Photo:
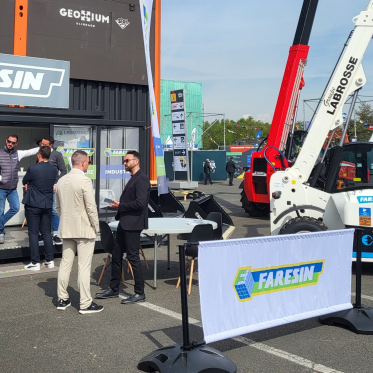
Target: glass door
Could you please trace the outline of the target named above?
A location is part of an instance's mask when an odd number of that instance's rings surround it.
[[[108,126],[106,127],[101,127],[100,146],[101,150],[100,159],[100,213],[112,215],[114,212],[108,203],[104,202],[104,198],[114,199],[118,201],[124,188],[130,177],[129,173],[125,171],[123,164],[123,159],[128,150],[139,150],[139,128],[117,127]]]

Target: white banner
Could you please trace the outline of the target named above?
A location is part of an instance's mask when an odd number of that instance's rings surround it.
[[[351,308],[351,263],[354,229],[349,230],[318,232],[303,234],[204,242],[199,245],[199,286],[202,318],[205,342],[209,343],[300,320]]]
[[[165,167],[164,160],[163,149],[160,138],[159,129],[159,124],[155,96],[154,88],[151,65],[149,44],[150,36],[150,30],[153,0],[139,0],[140,10],[142,25],[143,37],[145,52],[146,65],[147,69],[148,82],[150,105],[151,122],[156,168],[157,174],[158,194],[167,194],[168,190]]]

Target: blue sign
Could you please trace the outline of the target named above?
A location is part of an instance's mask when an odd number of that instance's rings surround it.
[[[373,203],[373,196],[359,196],[361,197],[357,197],[357,199],[360,204],[367,203]]]
[[[373,243],[373,238],[369,235],[364,235],[362,238],[362,243],[366,246],[371,246]]]
[[[359,216],[364,217],[371,217],[371,208],[359,208]]]
[[[100,170],[100,179],[129,179],[131,175],[130,174],[130,173],[125,171],[125,167],[122,165],[101,165]]]

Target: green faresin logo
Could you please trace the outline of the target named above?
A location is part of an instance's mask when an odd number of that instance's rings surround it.
[[[239,268],[233,284],[233,287],[240,302],[251,300],[253,296],[280,291],[308,286],[317,285],[320,275],[323,271],[325,260],[285,265],[274,267],[255,269],[251,267],[245,267]]]

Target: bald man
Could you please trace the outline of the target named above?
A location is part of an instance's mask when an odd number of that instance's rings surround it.
[[[209,181],[212,186],[213,183],[211,179],[210,172],[213,171],[213,168],[211,167],[209,159],[206,159],[206,161],[204,165],[204,169],[205,177],[204,185],[206,185],[208,181]]]

